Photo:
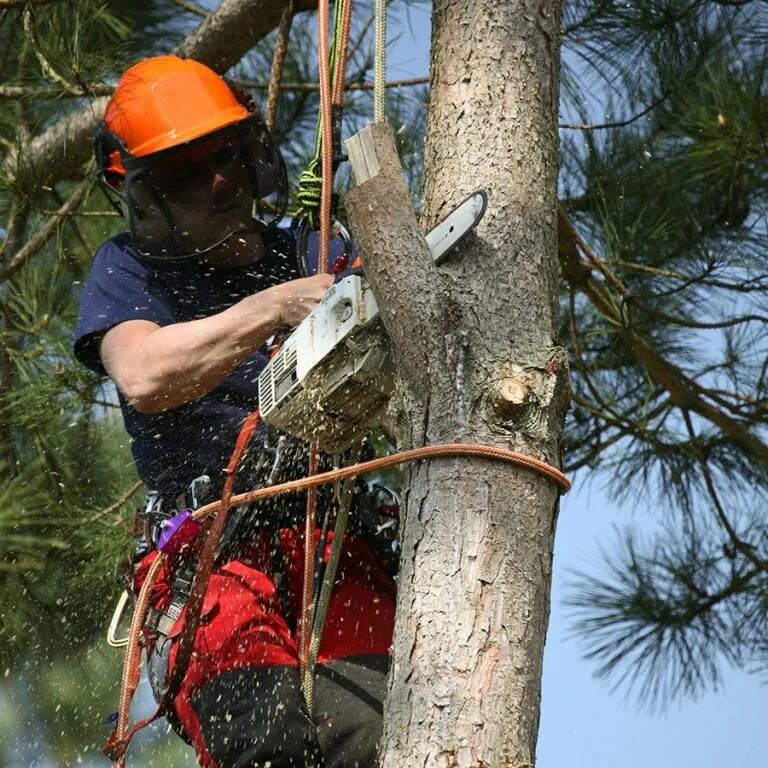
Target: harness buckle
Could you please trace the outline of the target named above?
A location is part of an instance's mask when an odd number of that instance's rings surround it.
[[[188,487],[189,501],[190,503],[186,506],[190,506],[193,510],[198,508],[212,496],[212,482],[210,477],[206,474],[202,474],[191,481]]]

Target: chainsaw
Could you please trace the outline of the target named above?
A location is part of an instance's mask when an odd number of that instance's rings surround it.
[[[294,329],[262,372],[258,381],[260,413],[263,421],[286,433],[305,440],[315,441],[326,453],[340,453],[366,435],[385,410],[393,388],[393,367],[387,338],[373,293],[365,276],[360,271],[341,277],[329,290],[315,309]],[[487,196],[484,190],[472,194],[435,226],[425,237],[435,264],[441,264],[449,253],[478,224],[486,210]]]

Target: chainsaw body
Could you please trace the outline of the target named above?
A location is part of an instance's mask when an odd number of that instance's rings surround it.
[[[258,385],[261,417],[267,423],[284,432],[309,441],[316,441],[322,450],[329,453],[341,452],[363,437],[383,414],[393,387],[393,366],[389,351],[389,343],[372,290],[363,274],[349,274],[335,283],[315,309],[298,325],[260,375]],[[480,220],[485,212],[487,201],[485,192],[480,190],[467,198],[425,236],[435,263],[440,264],[446,256]]]

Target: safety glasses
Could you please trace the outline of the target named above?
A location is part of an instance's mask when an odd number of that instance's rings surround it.
[[[102,168],[109,168],[110,153],[118,152],[126,175],[102,174],[106,191],[117,198],[116,203],[128,220],[136,249],[148,258],[177,260],[201,256],[220,246],[233,236],[243,232],[263,230],[276,225],[284,214],[287,202],[287,181],[283,160],[262,120],[255,113],[244,120],[188,142],[141,157],[132,156],[114,134],[104,130],[97,145]]]

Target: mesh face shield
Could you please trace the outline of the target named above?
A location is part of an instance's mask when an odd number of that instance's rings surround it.
[[[283,216],[287,203],[287,182],[284,162],[261,118],[255,113],[243,120],[188,142],[141,157],[131,156],[115,134],[105,130],[97,140],[97,151],[105,162],[111,152],[119,151],[126,175],[120,180],[103,175],[105,188],[127,219],[137,251],[149,259],[175,260],[203,256],[238,234],[264,230],[277,224]]]

